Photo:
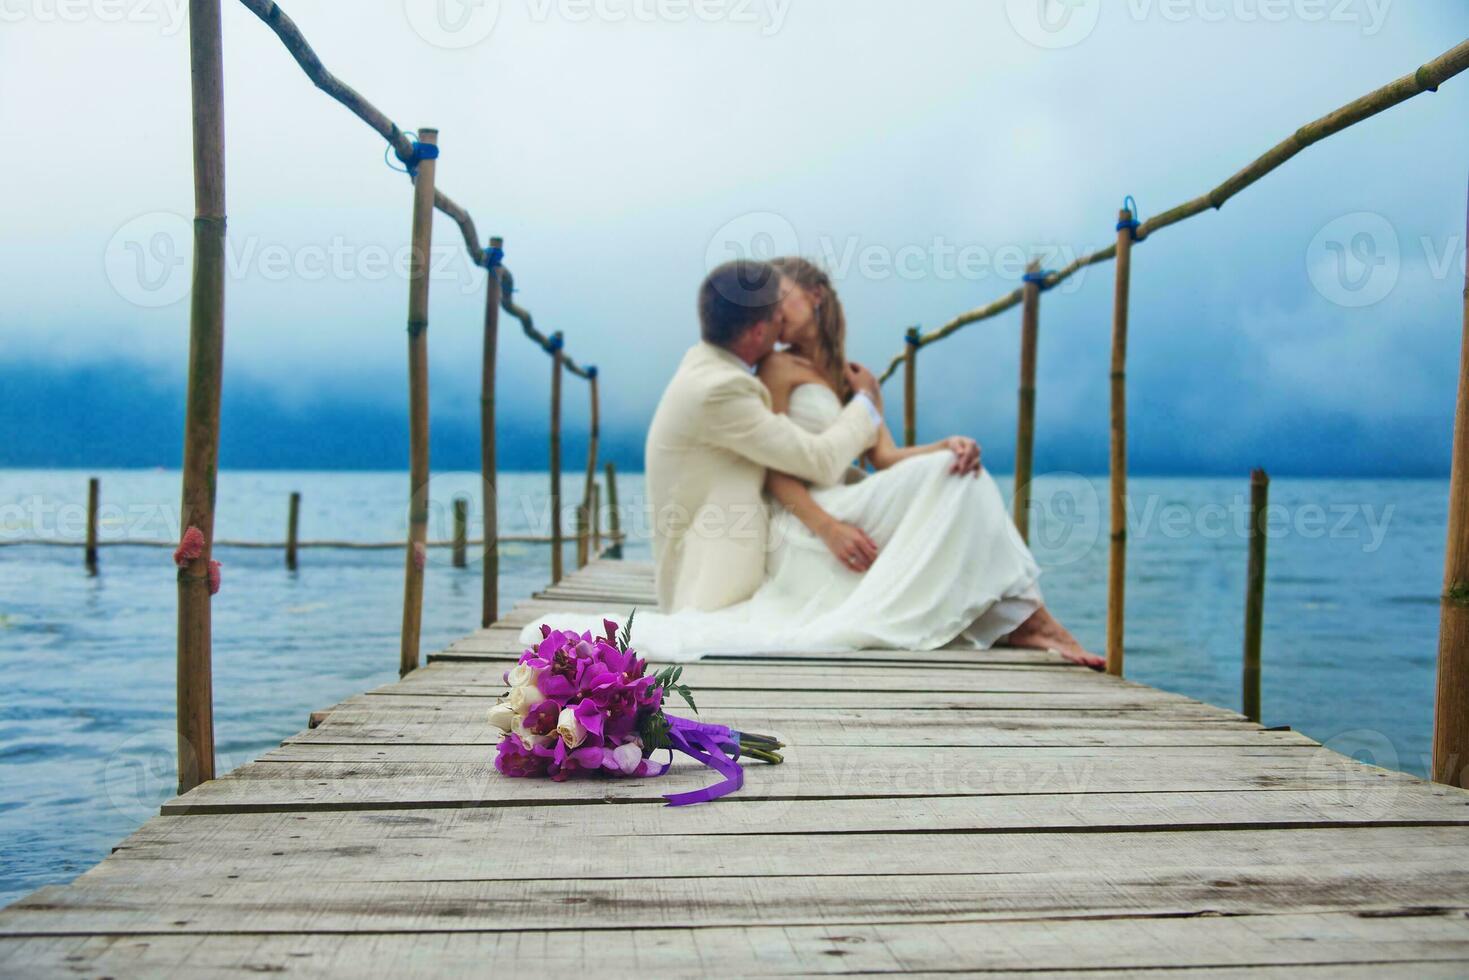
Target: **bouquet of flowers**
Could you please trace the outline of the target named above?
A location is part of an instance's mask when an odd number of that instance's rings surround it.
[[[779,765],[783,744],[773,738],[671,716],[664,712],[665,696],[676,693],[697,713],[691,690],[680,682],[682,667],[671,667],[651,675],[630,644],[632,615],[619,636],[616,622],[604,621],[605,637],[541,627],[542,643],[522,655],[517,665],[504,675],[510,692],[489,712],[489,724],[503,733],[494,764],[505,777],[566,779],[591,776],[658,777],[669,771],[673,751],[683,752],[725,777],[716,787],[664,797],[674,806],[705,802],[736,792],[743,784],[741,754]],[[669,749],[669,763],[654,762],[653,753]]]

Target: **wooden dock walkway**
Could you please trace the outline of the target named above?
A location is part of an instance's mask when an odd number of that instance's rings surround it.
[[[782,734],[790,744],[786,766],[751,765],[743,792],[713,805],[669,810],[661,795],[709,784],[712,774],[685,759],[664,780],[554,783],[500,778],[491,765],[496,734],[484,723],[521,626],[571,602],[597,612],[653,604],[647,565],[600,561],[516,608],[502,625],[467,636],[408,677],[315,714],[311,726],[259,760],[176,799],[74,884],[45,888],[0,913],[0,973],[15,976],[241,975],[366,976],[750,975],[1023,971],[1039,975],[1119,975],[1440,976],[1469,976],[1469,793],[1348,761],[1298,733],[1266,731],[1232,712],[1018,651],[869,652],[848,659],[797,657],[705,661],[686,670],[707,720]]]

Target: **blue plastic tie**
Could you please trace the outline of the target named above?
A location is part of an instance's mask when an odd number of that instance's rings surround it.
[[[437,145],[420,142],[415,139],[412,145],[413,151],[412,158],[407,164],[407,170],[410,175],[416,177],[419,163],[428,160],[437,160],[440,155],[440,149]]]
[[[492,269],[502,265],[505,254],[505,250],[500,247],[487,247],[484,252],[484,260],[483,264],[485,268]]]
[[[553,354],[561,351],[564,347],[564,338],[559,334],[554,334],[548,341],[546,346],[547,352]]]
[[[911,328],[905,336],[905,342],[912,347],[920,347],[922,343],[921,332],[916,328]]]
[[[1132,241],[1138,241],[1137,231],[1141,224],[1136,203],[1132,195],[1127,195],[1124,200],[1123,209],[1127,211],[1132,215],[1130,219],[1119,221],[1116,226],[1116,231],[1131,230]]]
[[[1048,282],[1050,276],[1055,274],[1055,270],[1041,270],[1036,272],[1028,272],[1023,275],[1022,281],[1026,283],[1032,283],[1037,285],[1041,291],[1046,291],[1055,284]]]
[[[586,368],[588,379],[596,379],[598,376],[598,368],[595,366],[590,366]]]

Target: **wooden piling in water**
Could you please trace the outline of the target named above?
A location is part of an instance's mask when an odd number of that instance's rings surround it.
[[[496,428],[496,389],[498,326],[502,295],[500,277],[504,240],[499,236],[490,238],[486,259],[488,275],[486,306],[483,331],[481,414],[481,473],[483,494],[484,530],[482,583],[482,628],[488,628],[498,620],[498,487]]]
[[[1028,268],[1024,291],[1020,353],[1020,379],[1013,505],[1014,521],[1021,538],[1028,542],[1029,518],[1033,472],[1034,434],[1040,290],[1040,284],[1036,279],[1040,273],[1039,261],[1032,261]]]
[[[1469,789],[1469,275],[1466,274],[1456,418],[1454,429],[1444,586],[1442,594],[1433,747],[1433,779],[1438,782]]]
[[[1111,394],[1110,448],[1110,534],[1106,648],[1107,672],[1115,676],[1124,674],[1124,623],[1127,520],[1126,513],[1127,463],[1126,415],[1126,366],[1130,281],[1130,254],[1137,226],[1133,209],[1125,207],[1119,213],[1117,229],[1116,270],[1110,382]]]
[[[1247,575],[1242,685],[1243,695],[1242,713],[1250,720],[1258,723],[1261,719],[1261,656],[1267,547],[1266,528],[1269,488],[1269,477],[1263,469],[1252,471],[1248,541],[1249,551]]]
[[[582,516],[578,544],[579,567],[585,567],[590,560],[592,553],[591,537],[594,518],[593,513],[595,505],[593,499],[598,458],[600,420],[599,415],[598,369],[593,365],[587,369],[590,404],[590,414],[588,454],[581,510]]]
[[[412,238],[409,287],[408,340],[410,436],[410,495],[408,539],[405,557],[405,580],[400,653],[400,676],[418,668],[430,495],[429,392],[427,337],[430,276],[438,130],[426,127],[418,133],[418,143],[433,148],[418,161],[413,186]]]
[[[291,571],[297,571],[298,565],[299,524],[301,497],[300,492],[292,492],[289,499],[287,537],[285,556],[286,568]]]
[[[210,569],[215,511],[224,334],[226,203],[223,86],[223,54],[220,0],[190,0],[189,11],[193,162],[195,199],[194,252],[191,289],[189,361],[181,499],[181,529],[197,528],[203,537],[200,554],[180,567],[177,574],[177,691],[178,785],[181,793],[215,777],[212,705],[212,639]]]
[[[458,497],[453,500],[452,508],[453,514],[452,563],[455,568],[467,568],[467,525],[469,502],[467,498]]]
[[[557,331],[550,339],[552,361],[550,437],[549,441],[551,544],[552,585],[559,583],[563,577],[563,539],[561,505],[561,409],[564,366],[564,337]]]
[[[100,503],[100,479],[95,477],[89,479],[88,492],[85,556],[85,565],[89,575],[96,576],[99,570],[98,539],[98,514]]]
[[[622,559],[623,542],[621,536],[621,520],[618,508],[618,498],[615,463],[609,460],[605,466],[608,504],[608,527],[611,539],[608,557]]]
[[[905,335],[906,353],[904,368],[905,387],[904,392],[904,440],[907,447],[916,445],[917,435],[916,355],[921,345],[921,335],[918,327],[911,327]]]

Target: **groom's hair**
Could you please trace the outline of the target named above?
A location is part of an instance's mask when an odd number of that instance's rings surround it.
[[[706,342],[726,348],[737,341],[749,328],[772,317],[781,300],[783,276],[773,264],[757,260],[743,259],[726,263],[713,270],[699,289],[698,308],[702,337]]]

